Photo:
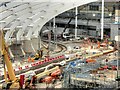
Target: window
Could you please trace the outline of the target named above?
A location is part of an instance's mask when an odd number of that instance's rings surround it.
[[[94,11],[98,11],[99,10],[99,6],[95,5],[90,5],[89,8],[89,10]]]

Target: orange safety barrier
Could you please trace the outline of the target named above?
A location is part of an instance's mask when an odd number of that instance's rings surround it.
[[[97,61],[93,59],[87,59],[86,62],[89,63],[95,63]]]
[[[22,67],[19,67],[19,70],[22,70]]]
[[[39,65],[38,61],[36,64],[37,65]]]
[[[26,69],[30,68],[28,67],[30,66],[25,66]]]
[[[39,64],[42,64],[41,60],[40,62],[39,60]]]
[[[61,59],[66,57],[64,55],[60,55],[62,56],[58,56],[53,58],[45,58],[44,60],[40,61],[35,64],[30,64],[33,66],[40,65],[38,64],[43,64],[47,62],[51,62],[51,61],[60,59],[61,57]],[[30,61],[34,62],[34,58],[28,57],[28,62],[32,62]],[[27,66],[26,68],[28,68]]]

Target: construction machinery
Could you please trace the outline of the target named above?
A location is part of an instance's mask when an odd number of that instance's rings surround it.
[[[31,59],[38,60],[40,58],[42,58],[43,54],[43,50],[41,49],[42,50],[38,50],[34,57]]]
[[[39,83],[44,83],[45,82],[48,88],[49,84],[53,84],[54,85],[56,83],[57,79],[61,80],[63,78],[61,76],[62,72],[60,68],[60,67],[57,66],[54,68],[50,70],[49,71],[49,72],[46,73],[50,75],[48,75],[43,77],[41,77],[41,75],[37,77],[40,78],[39,81]],[[51,72],[51,70],[52,70],[54,71]],[[47,71],[43,72],[44,73]]]
[[[12,66],[12,64],[10,60],[8,52],[8,48],[6,44],[4,39],[4,35],[1,29],[0,32],[0,53],[1,53],[4,66],[4,75],[5,81],[2,85],[2,88],[5,89],[16,89],[14,88],[18,89],[23,87],[21,87],[21,80],[20,79],[22,78],[16,78],[14,70]],[[39,73],[38,75],[33,75],[36,76],[39,78],[39,77],[47,75],[49,73],[51,73],[60,67],[57,66],[55,67],[52,68],[52,69],[44,71],[43,73]],[[24,80],[23,79],[22,82],[23,84],[26,84],[26,83],[27,80],[28,82],[27,78],[22,77],[24,78]],[[31,82],[32,82],[35,80],[31,78]],[[25,83],[23,83],[24,81],[25,79],[26,81],[25,82]],[[31,85],[28,85],[29,84],[31,83],[28,83],[27,85],[29,86]]]
[[[4,65],[4,73],[5,83],[3,84],[3,88],[20,88],[19,81],[15,76],[14,70],[12,66],[12,64],[10,60],[10,58],[8,54],[8,48],[6,44],[4,39],[4,35],[1,29],[0,31],[0,50],[2,57],[2,58]]]
[[[43,57],[43,54],[45,50],[47,55],[45,56],[49,56],[49,53],[48,46],[42,43],[42,47],[43,46],[39,51],[38,49],[36,53],[32,58],[31,56],[31,61],[36,60],[38,60]]]

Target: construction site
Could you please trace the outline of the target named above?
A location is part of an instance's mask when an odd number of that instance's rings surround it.
[[[78,90],[82,89],[95,90],[120,90],[120,28],[120,0],[72,0],[68,1],[50,0],[34,0],[29,1],[25,0],[2,0],[0,3],[0,28],[1,26],[0,33],[0,89],[18,89],[16,90],[27,89],[44,90],[51,89],[63,89]]]

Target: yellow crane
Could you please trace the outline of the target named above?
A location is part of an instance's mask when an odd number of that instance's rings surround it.
[[[12,66],[12,64],[9,57],[8,52],[8,48],[6,44],[4,39],[4,35],[2,30],[0,30],[0,50],[4,64],[4,74],[5,82],[4,86],[5,84],[7,88],[20,88],[19,81],[15,76],[14,70]],[[7,74],[7,73],[8,72],[9,79],[8,81]],[[7,71],[6,73],[6,68],[7,70]]]
[[[20,83],[19,78],[16,78],[14,70],[12,66],[12,64],[10,60],[8,52],[8,48],[5,42],[4,35],[2,30],[0,30],[0,52],[2,56],[2,59],[4,63],[4,73],[5,83],[2,84],[2,88],[5,89],[16,89],[14,88],[18,89],[23,87],[20,87]],[[49,70],[43,72],[37,75],[35,75],[39,78],[51,72],[52,72],[58,68],[58,66],[55,67]],[[9,80],[8,78],[9,75]],[[26,77],[25,79],[27,79]]]

